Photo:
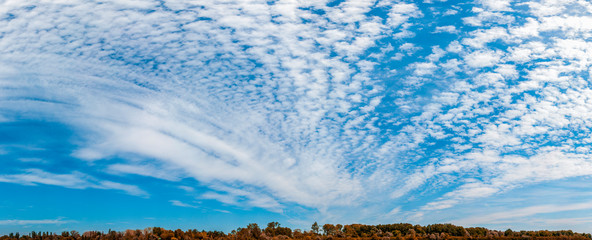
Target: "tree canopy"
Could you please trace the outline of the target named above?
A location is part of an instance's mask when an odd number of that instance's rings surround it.
[[[519,239],[540,240],[560,239],[565,240],[592,240],[592,235],[588,233],[576,233],[570,230],[552,231],[545,230],[535,231],[514,231],[510,229],[503,231],[495,230],[479,227],[471,227],[467,228],[450,224],[433,224],[425,226],[402,223],[373,225],[355,224],[344,225],[338,224],[323,224],[321,229],[320,225],[316,222],[312,225],[310,230],[291,229],[287,227],[283,227],[277,222],[270,222],[264,230],[255,223],[248,224],[244,229],[240,227],[228,233],[220,231],[210,231],[191,229],[184,231],[180,229],[170,230],[158,227],[152,227],[141,230],[109,231],[108,232],[88,231],[81,234],[76,231],[65,231],[61,233],[41,232],[33,231],[27,234],[16,233],[0,236],[0,240],[201,240],[205,239],[236,240],[281,240],[294,239],[321,240],[344,239],[357,239],[362,240],[367,239],[426,240],[459,240],[463,239],[488,240],[496,239],[511,240]]]

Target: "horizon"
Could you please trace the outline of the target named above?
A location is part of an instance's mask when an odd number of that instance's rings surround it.
[[[58,232],[62,229],[142,229],[148,226],[189,229],[195,226],[228,232],[231,227],[280,222],[291,228],[303,228],[313,222],[370,224],[407,222],[418,224],[450,223],[466,227],[479,226],[491,229],[562,230],[589,232],[592,227],[592,41],[592,3],[580,0],[482,0],[466,1],[426,0],[273,1],[261,0],[184,0],[26,1],[0,0],[0,160],[0,190],[6,197],[0,199],[0,234],[31,229]]]
[[[278,222],[270,222],[267,224],[250,223],[245,226],[240,226],[228,231],[224,231],[213,229],[208,230],[204,229],[194,228],[183,229],[177,228],[164,228],[156,226],[134,229],[123,229],[119,230],[110,228],[104,231],[100,230],[94,230],[80,231],[72,229],[60,232],[42,231],[16,232],[11,232],[8,234],[0,234],[0,237],[9,235],[18,234],[21,236],[29,236],[34,233],[39,235],[44,234],[55,235],[59,236],[65,232],[72,234],[75,232],[81,235],[91,232],[98,232],[102,234],[113,232],[124,233],[130,230],[134,231],[141,230],[145,233],[147,231],[153,233],[155,228],[159,228],[161,230],[172,231],[181,230],[185,232],[193,231],[208,232],[221,232],[225,234],[235,234],[244,229],[249,229],[252,224],[263,231],[270,227],[270,224],[274,224],[272,228],[276,229],[279,227],[288,229],[293,233],[297,232],[302,233],[312,233],[322,235],[330,235],[335,236],[337,232],[344,233],[346,229],[356,225],[377,226],[377,227],[391,225],[404,225],[408,224],[410,228],[415,229],[419,226],[422,231],[426,231],[430,226],[439,225],[443,226],[447,225],[451,225],[453,228],[435,231],[441,233],[446,233],[446,231],[450,231],[454,228],[460,227],[472,237],[479,237],[479,235],[472,235],[476,232],[479,234],[478,229],[484,227],[465,227],[447,223],[436,223],[427,225],[423,225],[407,223],[392,223],[372,225],[368,225],[356,223],[343,224],[335,224],[327,223],[327,225],[331,225],[330,231],[334,232],[328,234],[323,223],[319,224],[315,221],[309,229],[292,228],[284,226]],[[484,228],[490,232],[499,232],[507,234],[507,230],[516,233],[522,233],[531,236],[533,236],[528,234],[539,232],[550,231],[545,229],[532,230],[514,229],[507,229],[503,230],[497,229],[490,229]],[[589,239],[592,233],[584,232],[575,232],[569,229],[563,229],[561,230],[552,230],[549,232],[561,232],[563,231],[570,232],[577,235],[586,235]],[[508,237],[508,235],[501,235],[497,237]],[[403,233],[402,237],[407,237],[407,235]]]

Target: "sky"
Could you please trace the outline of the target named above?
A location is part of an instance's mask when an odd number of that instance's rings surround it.
[[[584,0],[481,0],[469,1],[437,0],[299,0],[0,0],[0,193],[0,232],[119,230],[156,227],[229,231],[253,223],[279,222],[284,226],[309,230],[312,223],[370,224],[408,222],[415,224],[449,223],[503,230],[568,229],[588,233],[592,227],[592,2]]]

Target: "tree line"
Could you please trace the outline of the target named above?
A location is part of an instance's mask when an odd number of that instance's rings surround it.
[[[259,227],[255,222],[227,233],[220,231],[209,231],[192,229],[184,231],[180,229],[170,230],[158,227],[152,227],[141,230],[109,231],[108,232],[88,231],[81,234],[76,231],[65,231],[60,234],[49,232],[37,232],[33,231],[27,234],[11,233],[0,237],[0,240],[204,240],[280,240],[295,239],[318,240],[347,239],[372,240],[376,239],[413,240],[456,240],[467,239],[484,240],[499,239],[510,240],[519,239],[542,240],[560,239],[569,240],[592,240],[592,235],[588,233],[576,233],[570,230],[552,231],[545,230],[533,231],[514,231],[510,229],[503,231],[495,230],[479,227],[471,227],[467,228],[450,224],[435,224],[424,226],[405,223],[372,225],[356,224],[345,225],[337,224],[325,224],[321,226],[316,222],[312,225],[310,230],[305,231],[298,229],[293,230],[287,227],[283,227],[277,222],[269,222],[265,228]]]

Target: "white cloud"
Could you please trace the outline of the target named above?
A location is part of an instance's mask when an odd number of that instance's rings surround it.
[[[485,7],[491,10],[496,11],[509,11],[513,10],[510,8],[511,2],[514,0],[480,0],[479,2]]]
[[[500,74],[504,77],[511,79],[515,79],[519,77],[519,73],[516,69],[516,67],[515,65],[507,64],[501,64],[499,65],[498,65],[495,71]]]
[[[458,11],[454,9],[450,9],[446,10],[443,14],[445,16],[454,15],[458,13]]]
[[[411,67],[413,70],[414,68],[414,74],[420,76],[427,75],[431,75],[437,68],[437,67],[434,63],[430,62],[423,62],[421,63],[414,63]]]
[[[197,206],[193,205],[184,203],[180,201],[176,200],[170,200],[169,202],[174,206],[184,207],[191,208],[200,208]]]
[[[509,32],[512,38],[525,39],[523,38],[534,37],[540,36],[539,35],[540,24],[536,19],[532,18],[528,18],[525,20],[529,21],[525,24],[517,27],[514,27],[510,28]]]
[[[457,53],[461,52],[463,48],[463,46],[457,41],[453,41],[447,46],[446,50],[450,52]]]
[[[542,223],[546,225],[558,225],[573,226],[583,224],[589,225],[588,224],[592,223],[592,218],[589,218],[585,217],[583,218],[564,218],[544,219],[534,219],[533,222],[538,223]]]
[[[430,163],[410,173],[405,184],[392,195],[397,197],[427,194],[425,188],[435,189],[452,188],[443,194],[435,194],[435,199],[424,204],[420,213],[457,207],[464,202],[485,201],[489,198],[516,188],[527,188],[535,183],[590,175],[586,170],[591,163],[586,160],[588,149],[577,147],[588,143],[583,139],[590,131],[583,124],[591,119],[587,113],[588,97],[581,96],[589,91],[587,69],[592,61],[585,49],[589,49],[588,44],[573,36],[586,36],[590,31],[585,27],[569,22],[576,18],[585,23],[584,18],[569,16],[581,13],[582,6],[573,8],[577,10],[558,16],[544,15],[545,19],[527,18],[521,23],[513,22],[508,13],[492,12],[495,5],[483,9],[474,8],[475,16],[465,18],[466,24],[479,28],[460,40],[466,47],[462,48],[457,42],[452,42],[446,50],[452,54],[459,53],[463,59],[447,59],[432,71],[444,70],[447,76],[459,77],[457,71],[469,75],[466,80],[452,81],[449,91],[440,91],[416,112],[419,116],[414,118],[415,124],[408,132],[415,132],[420,142],[429,146],[425,136],[448,140],[449,145],[443,149],[437,148],[445,157],[430,160]],[[451,178],[458,181],[475,178],[479,181],[460,182],[451,187]],[[451,104],[442,102],[445,96],[456,96]],[[505,45],[500,47],[490,43],[501,39]],[[432,149],[427,147],[414,150],[419,152]],[[551,21],[559,24],[540,27]],[[501,7],[494,11],[514,11]],[[494,24],[493,19],[501,20]]]
[[[515,19],[513,16],[505,14],[501,12],[493,11],[483,11],[483,9],[477,8],[473,8],[473,11],[478,14],[475,16],[466,17],[462,19],[465,24],[472,26],[478,27],[487,26],[490,24],[509,24],[515,21]]]
[[[408,53],[408,54],[412,54],[414,52],[422,49],[422,48],[417,46],[412,43],[403,43],[399,48],[399,49]]]
[[[494,27],[489,29],[483,30],[477,30],[469,34],[474,38],[467,38],[463,39],[463,44],[468,45],[475,48],[483,48],[486,44],[494,41],[500,39],[504,39],[508,37],[508,34],[506,29],[499,27]]]
[[[0,177],[0,181],[2,182],[19,183],[17,184],[30,185],[41,184],[61,186],[69,188],[75,188],[82,189],[87,187],[88,183],[86,180],[86,175],[79,172],[74,172],[70,174],[57,174],[49,173],[39,169],[29,169],[24,174],[2,175]]]
[[[442,57],[446,55],[446,51],[442,50],[441,48],[437,46],[433,46],[432,49],[432,54],[429,55],[425,58],[431,62],[436,62],[442,58]]]
[[[423,11],[414,3],[352,0],[328,8],[326,2],[208,1],[163,1],[164,5],[175,10],[194,8],[200,11],[166,11],[160,8],[148,14],[141,9],[152,8],[154,1],[107,2],[99,7],[94,3],[80,1],[63,5],[53,2],[33,2],[37,8],[27,9],[22,2],[2,2],[0,11],[13,13],[18,17],[0,23],[0,65],[0,106],[2,118],[13,119],[13,114],[65,123],[85,138],[72,155],[87,164],[106,165],[105,172],[119,177],[133,174],[175,182],[190,177],[209,189],[198,197],[243,207],[260,207],[281,213],[286,204],[297,204],[329,212],[334,208],[369,205],[387,193],[396,202],[384,208],[392,214],[424,216],[424,211],[441,210],[538,182],[590,175],[589,140],[591,113],[591,92],[587,82],[590,69],[589,18],[577,8],[555,1],[530,2],[528,10],[513,9],[513,1],[483,1],[461,20],[467,25],[437,26],[433,32],[457,34],[451,42],[428,47],[415,38],[399,39],[413,35]],[[0,174],[0,181],[22,184],[47,184],[72,188],[113,189],[140,196],[149,195],[136,186],[96,179],[68,168],[63,175],[36,169],[17,174]],[[431,194],[426,188],[435,189],[430,200],[412,214],[392,205],[419,192],[420,197]],[[383,60],[401,60],[401,64],[388,64],[389,77],[382,79]],[[388,12],[388,17],[372,15],[373,6]],[[180,189],[195,193],[195,189],[182,182]],[[461,8],[448,9],[444,15],[456,15]],[[174,206],[192,206],[177,200],[170,200]],[[377,46],[383,40],[399,48]],[[458,29],[476,29],[465,34]],[[383,50],[368,53],[374,46]]]
[[[456,26],[452,25],[448,25],[444,26],[439,26],[435,28],[434,33],[444,33],[442,32],[451,33],[456,33],[460,32],[456,29]]]
[[[126,164],[113,164],[108,166],[107,171],[113,174],[134,174],[143,176],[150,177],[158,178],[171,181],[179,181],[183,175],[183,171],[176,169],[172,169],[164,167],[157,167],[149,165],[141,164],[136,165]]]
[[[459,201],[457,200],[453,200],[447,199],[449,200],[443,200],[439,201],[431,202],[422,207],[422,210],[440,210],[449,208],[459,203]]]
[[[502,53],[494,51],[488,50],[484,51],[479,51],[473,52],[464,56],[464,59],[467,65],[471,67],[478,68],[489,67],[493,66],[499,62],[502,56]]]
[[[13,44],[14,39],[5,37],[1,43],[11,54],[4,54],[3,62],[12,62],[11,66],[26,62],[36,66],[31,74],[43,71],[41,76],[19,83],[8,80],[16,74],[24,74],[22,66],[3,78],[5,83],[23,88],[22,95],[40,94],[40,98],[55,98],[72,105],[69,114],[52,117],[75,126],[81,131],[92,134],[87,143],[72,155],[88,161],[98,161],[115,156],[134,156],[156,160],[140,164],[132,160],[108,166],[107,172],[113,174],[133,174],[175,181],[183,177],[191,177],[205,183],[219,181],[231,183],[238,181],[283,201],[292,201],[307,205],[336,201],[344,204],[360,195],[359,181],[336,163],[344,147],[335,147],[343,141],[345,146],[355,145],[366,137],[357,133],[360,129],[339,138],[335,123],[348,122],[372,127],[364,117],[327,119],[327,113],[338,111],[349,112],[351,107],[363,107],[367,113],[380,104],[380,99],[360,87],[373,85],[363,73],[372,70],[372,63],[361,65],[363,72],[357,73],[346,62],[330,56],[333,50],[349,58],[355,58],[373,45],[385,28],[377,18],[365,16],[374,2],[349,1],[333,8],[311,3],[312,8],[324,8],[330,21],[302,8],[302,4],[235,3],[223,4],[211,2],[197,3],[166,1],[167,6],[174,8],[204,7],[202,11],[176,14],[160,10],[145,16],[127,6],[106,3],[96,12],[93,3],[80,3],[76,8],[40,2],[35,14],[19,16],[32,28],[59,27],[60,32],[24,32],[27,46],[35,46],[24,50]],[[392,12],[404,17],[418,16],[417,7],[400,5]],[[28,108],[33,112],[43,113],[62,112],[62,105],[50,104],[42,108]],[[5,25],[2,31],[15,31],[24,23],[18,20]],[[178,74],[173,77],[156,77],[153,72],[168,72]],[[277,207],[262,200],[252,199],[255,205]],[[360,97],[352,104],[346,96],[352,93]],[[83,56],[83,60],[68,60],[68,54]],[[82,36],[80,29],[96,25]],[[72,21],[57,17],[65,14],[76,20]],[[251,59],[263,66],[254,69],[252,64]],[[72,90],[47,92],[51,88]],[[131,193],[135,189],[118,187]],[[44,56],[31,61],[29,56]],[[206,17],[213,20],[195,21]],[[316,39],[322,46],[315,46]],[[250,46],[243,52],[242,46]],[[284,159],[292,159],[287,165]],[[311,142],[302,146],[304,140]]]
[[[18,158],[19,161],[23,162],[27,162],[42,163],[47,162],[43,159],[39,158]]]
[[[64,220],[57,218],[59,219],[52,219],[32,220],[22,220],[14,219],[4,220],[0,220],[0,225],[39,225],[54,224],[59,225],[71,222],[72,221],[68,221]]]
[[[179,186],[179,188],[187,192],[193,192],[196,190],[192,187],[186,186]]]
[[[150,196],[147,192],[134,185],[123,184],[115,182],[109,181],[100,181],[98,186],[93,187],[95,188],[104,189],[109,189],[120,190],[125,192],[130,195],[146,197]]]
[[[97,189],[120,190],[131,195],[145,197],[150,195],[136,186],[109,181],[102,180],[102,181],[97,180],[90,176],[79,172],[73,172],[69,174],[56,174],[37,169],[29,169],[24,172],[26,173],[16,174],[10,174],[0,175],[0,182],[15,183],[25,185],[34,185],[41,184],[58,186],[75,189],[80,189],[93,188]]]
[[[423,14],[415,4],[411,3],[398,3],[393,5],[392,5],[391,9],[389,13],[388,24],[392,27],[397,27],[408,21],[412,17],[421,17]]]
[[[533,206],[520,209],[514,209],[510,211],[504,212],[500,212],[487,215],[456,220],[453,222],[463,225],[469,225],[488,224],[507,221],[515,221],[516,218],[531,216],[539,214],[548,213],[553,213],[569,211],[581,210],[588,209],[592,209],[592,203],[588,202],[582,202],[584,203],[579,203],[563,205],[556,205],[554,204]]]
[[[537,2],[530,2],[526,3],[529,7],[531,10],[531,12],[537,16],[543,16],[556,15],[563,12],[567,8],[565,8],[567,4],[568,4],[574,1],[570,0],[566,1],[553,1],[545,0],[547,1]]]

